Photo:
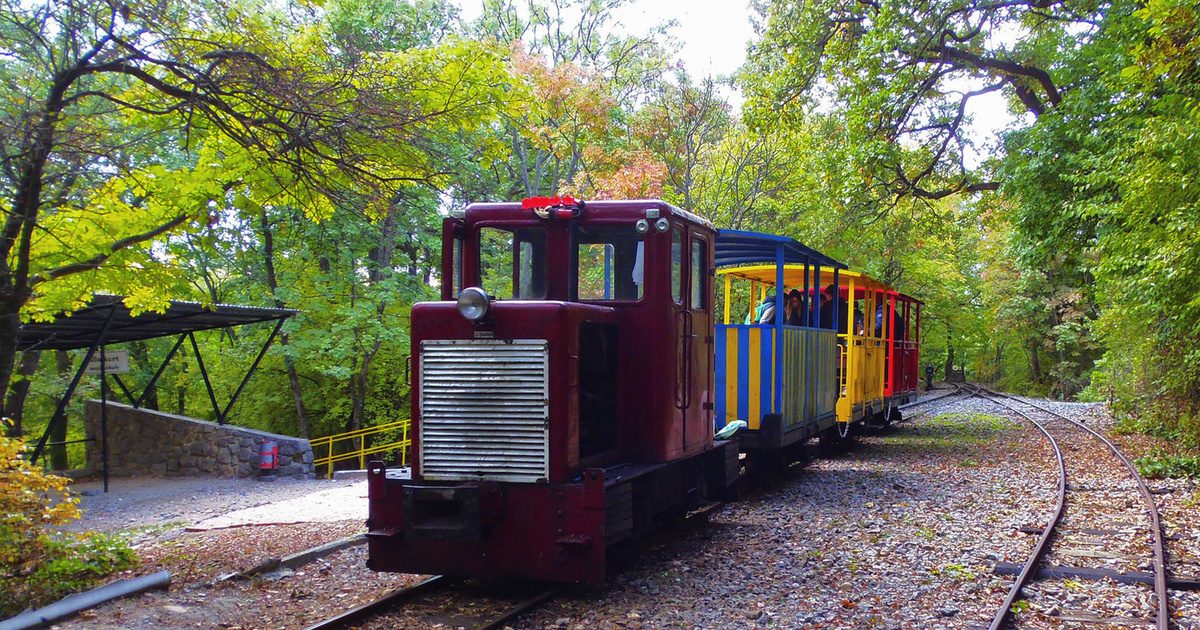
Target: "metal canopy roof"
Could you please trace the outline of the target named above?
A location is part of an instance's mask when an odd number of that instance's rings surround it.
[[[784,263],[813,264],[841,269],[846,269],[847,265],[832,258],[789,237],[755,232],[735,230],[719,230],[716,240],[716,263],[718,267],[734,265],[749,265],[759,263],[776,264],[781,251]]]
[[[23,324],[18,333],[18,350],[66,350],[88,348],[99,341],[102,335],[105,344],[127,342],[284,319],[296,314],[298,310],[219,304],[208,306],[193,302],[171,301],[169,307],[163,313],[147,312],[134,317],[123,302],[124,296],[94,295],[88,306],[74,312],[61,314],[52,322]]]

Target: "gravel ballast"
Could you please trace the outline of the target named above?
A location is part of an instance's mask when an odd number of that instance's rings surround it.
[[[510,625],[514,628],[957,628],[987,625],[1006,594],[1013,577],[992,574],[997,562],[1023,563],[1037,538],[1019,529],[1043,526],[1053,509],[1057,486],[1056,467],[1045,439],[1024,421],[979,398],[949,397],[905,412],[907,420],[881,435],[862,436],[854,450],[801,465],[709,514],[707,523],[690,523],[618,550],[614,563],[618,568],[601,589],[569,588],[562,597]],[[171,590],[101,607],[63,627],[145,628],[176,627],[273,628],[302,627],[422,578],[414,575],[376,574],[365,569],[365,546],[351,547],[299,568],[234,583],[215,583],[215,576],[364,531],[363,521],[257,526],[175,534],[143,543],[141,573],[168,567],[177,573]],[[1102,582],[1042,581],[1032,599],[1062,602],[1057,617],[1042,609],[1017,615],[1022,627],[1086,627],[1068,619],[1074,610],[1146,610],[1136,598],[1150,591]],[[1200,547],[1195,526],[1200,506],[1194,482],[1155,480],[1169,544],[1169,561],[1181,560],[1181,574],[1192,574]],[[1200,593],[1172,591],[1173,627],[1198,627]],[[1103,406],[1071,404],[1053,407],[1107,431],[1109,425]],[[1158,446],[1142,436],[1118,436],[1117,441],[1132,459]],[[391,627],[429,627],[427,619],[405,626],[400,615]],[[190,523],[214,516],[204,504]],[[309,492],[331,488],[330,482],[309,482]],[[236,506],[248,507],[258,499],[242,498]],[[303,496],[289,488],[280,498]]]

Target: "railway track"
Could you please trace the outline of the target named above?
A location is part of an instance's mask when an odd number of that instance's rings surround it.
[[[1152,623],[1160,630],[1168,630],[1170,617],[1163,535],[1157,505],[1144,480],[1127,458],[1104,436],[1082,423],[1040,405],[969,384],[966,389],[1024,418],[1044,434],[1053,450],[1059,471],[1058,494],[1054,511],[1045,527],[1026,529],[1027,533],[1039,533],[1039,538],[1029,557],[1020,567],[1012,586],[989,626],[990,630],[1009,627],[1021,598],[1043,577],[1107,577],[1125,583],[1153,582],[1155,615]],[[1149,619],[1089,615],[1070,615],[1064,612],[1061,618],[1091,624],[1146,625]],[[1064,453],[1087,453],[1094,450],[1097,441],[1104,445],[1108,466],[1085,460],[1082,455],[1068,458]],[[1100,567],[1047,567],[1050,557],[1057,560],[1069,559],[1072,564],[1100,563]],[[1084,549],[1084,541],[1099,549]],[[1133,493],[1139,495],[1140,501],[1130,500]]]
[[[475,630],[496,630],[553,599],[560,591],[555,587],[503,587],[476,583],[444,576],[432,576],[412,586],[395,590],[377,599],[309,626],[306,630],[331,630],[355,627],[429,627],[440,624],[450,627],[463,627]]]
[[[932,403],[956,396],[963,396],[962,401],[978,395],[977,392],[966,390],[955,383],[953,390],[940,395],[919,400],[898,406],[897,409],[903,412],[928,405]],[[924,410],[919,414],[901,419],[900,422],[907,422],[923,416],[929,413],[929,410]],[[940,404],[943,406],[955,401],[947,401]]]

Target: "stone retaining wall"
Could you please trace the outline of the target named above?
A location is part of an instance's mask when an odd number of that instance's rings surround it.
[[[199,476],[248,477],[259,474],[259,445],[266,440],[277,441],[279,449],[279,467],[275,473],[280,476],[309,477],[313,472],[313,455],[310,443],[305,439],[275,434],[146,409],[136,409],[128,405],[109,401],[108,405],[109,463],[110,474],[116,476]],[[87,443],[88,466],[98,472],[102,470],[100,440],[100,401],[88,400],[86,406],[85,422],[87,437],[96,440]]]

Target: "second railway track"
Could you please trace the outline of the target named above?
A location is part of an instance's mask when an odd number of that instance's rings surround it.
[[[1104,609],[1056,610],[1052,613],[1063,621],[1133,627],[1152,626],[1162,630],[1170,628],[1170,600],[1167,592],[1166,563],[1160,516],[1153,496],[1135,467],[1107,438],[1086,425],[1040,405],[971,385],[974,393],[1029,421],[1046,436],[1055,454],[1059,475],[1059,490],[1054,513],[1050,515],[1044,527],[1025,530],[1040,536],[1029,558],[1019,568],[1016,579],[989,627],[993,630],[1020,623],[1021,602],[1037,602],[1041,590],[1060,587],[1050,582],[1080,584],[1071,577],[1109,577],[1124,583],[1112,587],[1139,591],[1132,599],[1142,603],[1141,610]]]

